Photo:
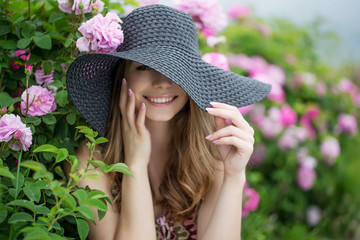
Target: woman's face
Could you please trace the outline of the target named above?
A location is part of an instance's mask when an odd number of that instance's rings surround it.
[[[134,92],[136,101],[136,110],[140,109],[142,103],[145,103],[146,107],[146,116],[149,120],[158,121],[169,121],[180,111],[188,100],[188,95],[184,90],[169,79],[163,75],[145,65],[131,61],[126,61],[124,76],[128,84],[128,87]]]

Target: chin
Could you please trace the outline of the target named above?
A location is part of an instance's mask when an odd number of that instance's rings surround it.
[[[172,114],[168,113],[152,113],[148,112],[146,115],[146,117],[148,120],[162,122],[166,122],[171,120],[176,114],[177,113]]]

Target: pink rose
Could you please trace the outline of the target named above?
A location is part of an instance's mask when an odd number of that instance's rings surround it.
[[[100,0],[96,0],[95,4],[94,2],[92,6],[92,7],[95,13],[95,14],[100,13],[103,11],[105,3]]]
[[[159,4],[159,0],[141,0],[139,1],[140,7],[145,6],[151,5],[154,4]]]
[[[73,3],[72,10],[76,12],[75,13],[76,15],[80,15],[82,14],[82,10],[81,10],[82,8],[84,13],[88,13],[91,12],[92,9],[90,5],[90,0],[74,0]]]
[[[40,86],[32,86],[26,90],[22,93],[21,97],[23,101],[21,103],[21,111],[24,116],[27,114],[29,116],[40,116],[45,115],[52,112],[56,109],[57,105],[56,106],[55,98],[51,92],[45,88],[44,88]],[[27,100],[28,98],[29,102],[27,104]],[[27,105],[28,107],[28,112],[27,109]]]
[[[206,62],[212,65],[223,69],[228,71],[230,70],[227,58],[226,57],[226,56],[220,53],[214,52],[210,52],[212,53],[207,53],[202,56],[202,59]]]
[[[353,115],[347,114],[340,114],[338,117],[338,126],[339,126],[341,131],[351,133],[352,135],[356,135],[358,131],[357,121],[355,117]]]
[[[321,151],[325,159],[328,164],[332,165],[334,164],[337,157],[339,156],[340,152],[340,146],[338,141],[336,138],[329,136],[321,143]]]
[[[186,13],[190,15],[194,21],[196,26],[203,32],[203,30],[206,36],[215,35],[221,31],[226,27],[227,23],[227,19],[226,15],[223,11],[218,1],[216,0],[175,0],[173,3],[173,7]]]
[[[104,18],[101,14],[97,15],[81,25],[78,30],[82,33],[83,37],[78,39],[76,45],[80,51],[101,52],[101,53],[114,52],[118,46],[123,42],[123,33],[121,29],[120,23],[123,23],[118,16],[114,13],[109,12]]]
[[[241,5],[239,4],[234,6],[229,10],[228,14],[231,19],[245,18],[250,17],[251,13],[251,9],[247,6],[245,5]]]
[[[242,215],[242,217],[246,217],[249,213],[251,211],[255,211],[258,207],[260,201],[260,197],[258,193],[253,189],[246,186],[244,188],[244,195],[245,199],[244,204]]]
[[[311,168],[301,165],[298,170],[297,177],[297,182],[300,188],[304,190],[310,190],[313,186],[314,182],[316,178],[316,173],[313,168]]]
[[[285,126],[290,126],[296,123],[297,119],[297,115],[295,111],[288,105],[284,105],[280,111],[281,115],[281,123]]]
[[[71,0],[58,0],[59,8],[61,11],[69,13],[72,13],[72,5],[70,1]]]
[[[34,74],[35,76],[36,81],[39,85],[43,84],[47,85],[53,82],[54,81],[53,77],[54,69],[53,67],[51,71],[48,75],[45,75],[43,68],[39,68],[41,69],[37,69]]]
[[[321,218],[321,211],[319,207],[315,206],[311,205],[313,206],[309,206],[306,211],[306,217],[307,223],[311,226],[315,226],[320,222]]]
[[[263,144],[259,144],[255,146],[253,154],[251,156],[250,161],[249,159],[250,165],[258,165],[262,163],[264,161],[266,154],[267,149],[265,145]]]
[[[213,47],[217,44],[219,43],[223,43],[227,41],[226,40],[225,36],[219,36],[221,37],[214,36],[210,36],[206,38],[206,40],[207,44],[211,47]]]
[[[9,146],[12,150],[17,151],[22,150],[27,151],[32,143],[32,133],[29,127],[26,127],[26,126],[21,120],[19,116],[15,116],[14,114],[6,114],[0,118],[0,142],[7,142],[11,141],[10,145]]]

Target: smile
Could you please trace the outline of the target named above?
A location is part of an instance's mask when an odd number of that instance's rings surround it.
[[[166,96],[162,97],[154,96],[144,96],[150,103],[154,105],[161,106],[167,105],[174,101],[175,100],[177,96]]]

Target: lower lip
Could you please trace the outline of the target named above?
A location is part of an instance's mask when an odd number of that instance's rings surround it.
[[[153,102],[146,98],[145,98],[151,105],[161,107],[165,107],[169,105],[173,102],[175,102],[173,101],[177,98],[175,97],[172,101],[163,103],[157,103]]]

